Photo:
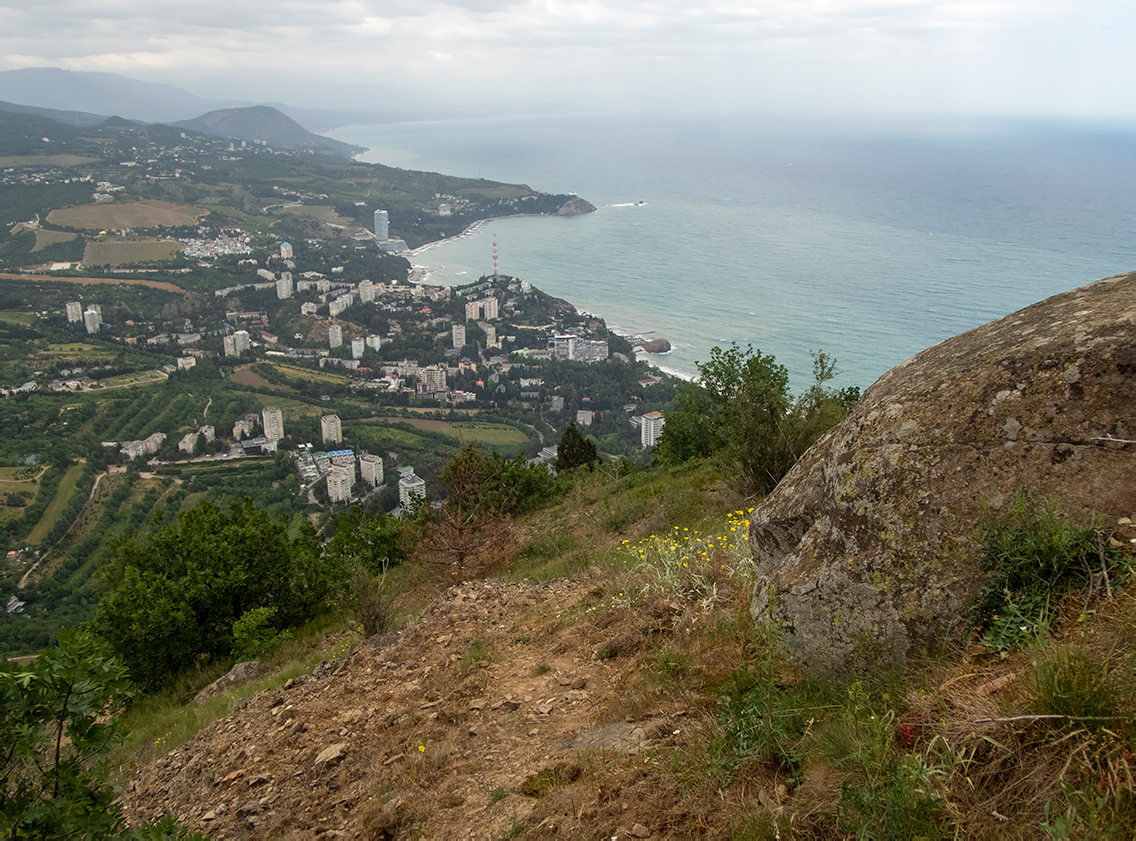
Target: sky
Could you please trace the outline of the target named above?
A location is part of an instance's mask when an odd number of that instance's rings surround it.
[[[346,108],[442,104],[505,109],[570,109],[628,111],[844,113],[934,113],[1130,120],[1136,117],[1136,97],[1130,41],[1136,33],[1136,2],[1125,0],[741,0],[700,4],[695,0],[277,0],[51,0],[0,0],[0,71],[33,66],[111,72],[146,81],[173,83],[205,98],[285,102],[293,106]]]

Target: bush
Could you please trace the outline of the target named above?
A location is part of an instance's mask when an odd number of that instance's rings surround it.
[[[277,630],[272,624],[277,611],[275,607],[258,607],[245,612],[233,625],[233,639],[232,654],[239,661],[244,661],[257,659],[290,639],[292,635],[287,631]]]

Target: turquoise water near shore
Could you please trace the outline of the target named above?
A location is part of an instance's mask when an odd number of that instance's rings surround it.
[[[795,391],[808,386],[812,350],[824,349],[838,360],[839,384],[867,387],[886,370],[932,344],[1057,293],[1136,267],[1136,132],[1029,124],[842,125],[745,119],[702,120],[564,117],[555,119],[515,118],[348,127],[333,136],[371,148],[361,159],[406,168],[524,183],[548,192],[575,192],[597,205],[597,213],[572,218],[530,217],[493,220],[464,236],[416,252],[412,262],[427,269],[433,282],[462,284],[492,270],[492,239],[497,238],[500,268],[605,319],[616,332],[647,333],[670,340],[673,352],[650,358],[664,369],[691,376],[713,346],[737,342],[775,355],[789,369]]]

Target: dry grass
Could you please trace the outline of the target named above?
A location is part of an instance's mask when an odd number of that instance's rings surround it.
[[[84,251],[83,262],[89,265],[117,266],[129,264],[167,261],[183,249],[184,245],[176,241],[148,239],[133,239],[131,240],[105,240],[88,243]]]
[[[165,227],[191,225],[208,212],[200,208],[155,200],[142,200],[136,202],[81,206],[57,209],[48,214],[47,221],[57,225],[92,230]]]
[[[178,294],[185,294],[185,290],[169,282],[129,277],[113,278],[62,276],[43,274],[13,273],[0,273],[0,280],[18,280],[40,282],[54,282],[69,283],[81,285],[96,285],[100,284],[115,285],[141,285]]]
[[[48,230],[41,228],[35,229],[36,239],[36,243],[32,250],[33,253],[42,250],[49,245],[59,243],[73,241],[78,235],[73,233],[67,232]]]

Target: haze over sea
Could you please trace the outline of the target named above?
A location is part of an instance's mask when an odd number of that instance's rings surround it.
[[[606,320],[617,333],[648,333],[670,340],[673,351],[650,359],[666,370],[690,376],[714,345],[750,344],[787,365],[795,392],[808,386],[812,351],[822,349],[838,359],[839,384],[866,387],[891,367],[939,341],[1057,293],[1136,267],[1136,129],[1081,128],[1038,123],[829,124],[730,118],[720,120],[564,117],[487,119],[349,127],[334,136],[371,148],[361,159],[399,167],[528,184],[539,191],[577,193],[597,206],[597,213],[571,218],[517,218],[492,221],[463,237],[420,250],[411,261],[429,270],[431,283],[466,283],[492,271],[492,237],[498,241],[499,268]]]

